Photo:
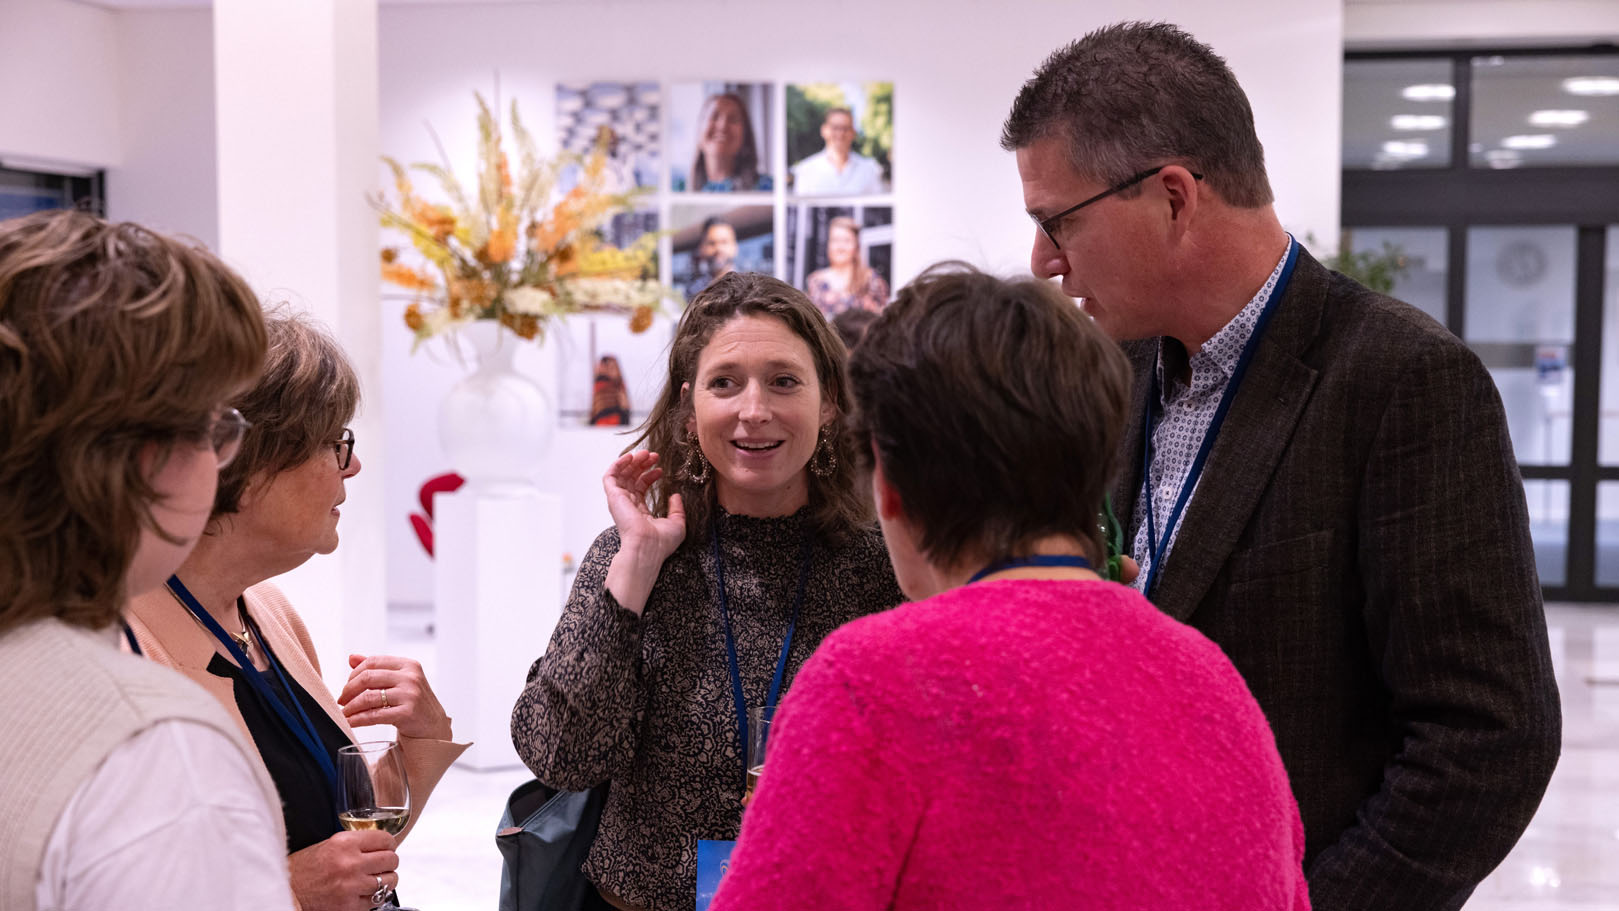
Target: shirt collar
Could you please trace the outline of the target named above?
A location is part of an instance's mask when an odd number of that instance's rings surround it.
[[[1288,234],[1288,244],[1269,277],[1253,298],[1195,354],[1190,356],[1194,391],[1226,384],[1233,374],[1241,355],[1276,287],[1294,241]],[[1156,365],[1160,389],[1164,398],[1168,397],[1170,389],[1165,376],[1165,350],[1167,339],[1161,338]],[[1183,349],[1173,353],[1172,358],[1185,357]]]

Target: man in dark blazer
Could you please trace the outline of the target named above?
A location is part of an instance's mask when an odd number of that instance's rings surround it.
[[[1499,397],[1488,372],[1464,344],[1424,314],[1320,266],[1279,225],[1248,100],[1223,60],[1174,26],[1130,23],[1099,30],[1052,55],[1021,90],[1005,127],[1002,145],[1016,153],[1027,209],[1037,224],[1031,266],[1042,277],[1054,277],[1128,351],[1135,369],[1134,415],[1122,449],[1126,468],[1111,496],[1142,572],[1136,582],[1162,610],[1201,630],[1225,650],[1268,715],[1298,801],[1307,834],[1306,870],[1316,911],[1456,909],[1517,841],[1538,805],[1559,753],[1560,715],[1522,488]]]

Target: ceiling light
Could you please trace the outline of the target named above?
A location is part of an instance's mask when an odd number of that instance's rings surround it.
[[[1425,158],[1429,153],[1429,144],[1424,141],[1396,141],[1383,142],[1382,149],[1383,153],[1392,158],[1400,159]]]
[[[1455,89],[1453,85],[1432,83],[1411,85],[1404,88],[1401,93],[1406,100],[1425,102],[1432,101],[1451,101],[1455,95]]]
[[[1523,163],[1523,157],[1520,152],[1509,149],[1493,149],[1484,153],[1483,157],[1492,169],[1504,169],[1518,167]]]
[[[1538,110],[1531,113],[1528,120],[1531,125],[1539,127],[1574,127],[1586,123],[1590,118],[1589,112],[1585,110]]]
[[[1565,91],[1571,94],[1582,96],[1606,96],[1619,95],[1619,77],[1605,76],[1585,76],[1565,79],[1562,84]]]
[[[1500,144],[1505,148],[1515,150],[1542,150],[1551,148],[1557,144],[1557,136],[1550,134],[1528,134],[1505,137]]]
[[[1391,117],[1391,125],[1394,129],[1402,131],[1434,131],[1443,129],[1447,123],[1447,118],[1438,115],[1400,114]]]

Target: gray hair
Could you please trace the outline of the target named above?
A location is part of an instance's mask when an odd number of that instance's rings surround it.
[[[1168,23],[1125,22],[1097,29],[1051,54],[1019,92],[1003,128],[1001,146],[1011,152],[1052,136],[1065,141],[1068,161],[1077,173],[1111,186],[1158,165],[1179,164],[1204,175],[1207,185],[1231,205],[1250,209],[1270,204],[1273,198],[1249,101],[1225,60],[1181,29]]]

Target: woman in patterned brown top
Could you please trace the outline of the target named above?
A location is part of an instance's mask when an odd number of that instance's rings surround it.
[[[690,909],[694,901],[698,840],[734,840],[739,830],[745,779],[738,699],[749,709],[767,703],[788,630],[783,691],[825,635],[851,619],[889,608],[903,600],[872,519],[869,490],[859,483],[846,423],[849,407],[843,344],[803,293],[768,276],[734,272],[715,281],[688,305],[672,347],[666,387],[641,436],[610,468],[603,481],[614,522],[587,553],[549,648],[533,667],[513,715],[513,743],[538,778],[551,787],[578,791],[612,780],[597,837],[583,870],[610,904],[624,909]],[[727,626],[734,641],[735,677],[727,644]]]

